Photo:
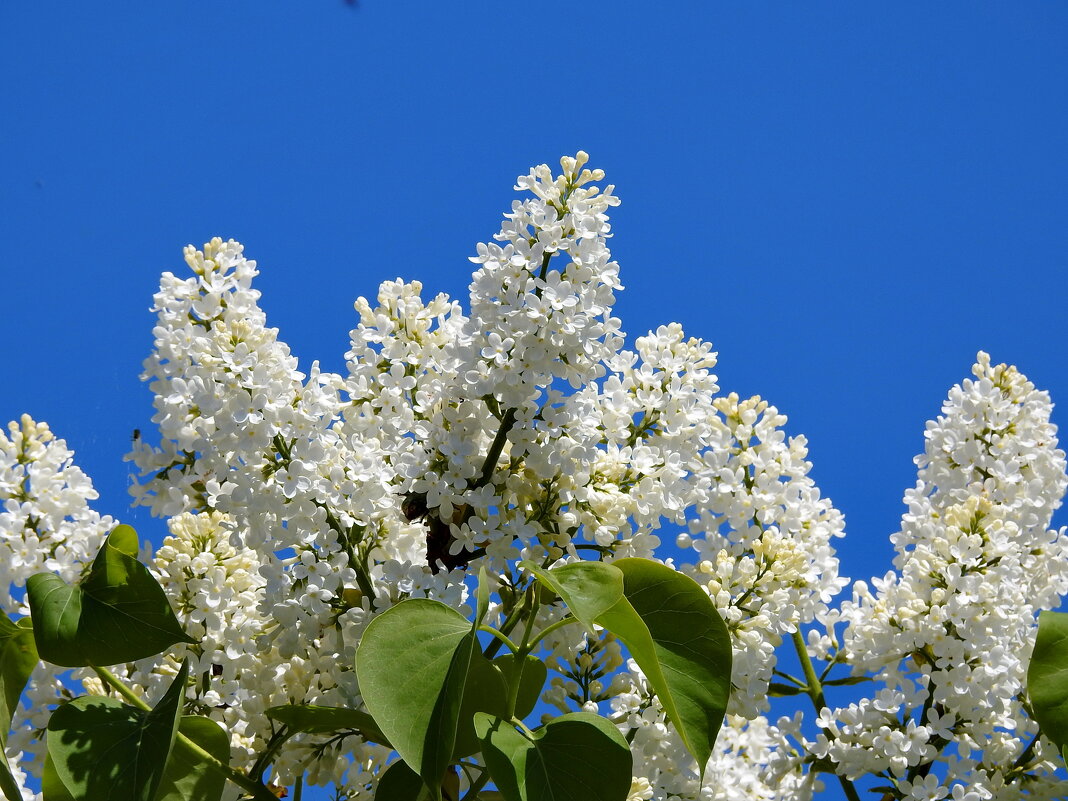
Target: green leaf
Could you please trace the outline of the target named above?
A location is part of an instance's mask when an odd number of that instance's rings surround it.
[[[132,558],[137,559],[139,552],[139,544],[138,537],[134,528],[128,525],[120,524],[111,531],[107,539],[107,544],[124,554]]]
[[[1040,613],[1038,631],[1027,674],[1027,689],[1034,717],[1044,735],[1061,749],[1068,747],[1068,613],[1044,611]]]
[[[27,580],[27,593],[38,652],[42,659],[62,667],[103,666],[134,661],[157,654],[178,642],[197,643],[180,626],[162,589],[146,568],[136,560],[136,533],[128,526],[119,526],[111,532],[95,559],[90,572],[79,585],[72,587],[53,574],[43,573],[32,576]]]
[[[104,799],[126,799],[130,801],[152,801],[160,784],[177,732],[188,672],[188,663],[183,662],[182,668],[168,690],[155,708],[147,712],[106,697],[83,696],[59,707],[53,712],[48,725],[48,752],[53,762],[56,775],[75,801],[100,801]]]
[[[377,785],[373,801],[421,801],[430,797],[421,777],[416,773],[402,760],[398,760],[388,767]]]
[[[624,597],[611,609],[598,617],[596,621],[622,640],[654,689],[667,715],[703,771],[722,725],[730,690],[732,651],[729,633],[708,595],[696,582],[666,565],[646,559],[628,558],[612,562],[624,576]]]
[[[296,704],[271,707],[266,710],[266,715],[271,719],[284,724],[296,732],[323,733],[345,730],[357,730],[365,740],[393,748],[371,715],[358,710],[346,708]]]
[[[370,713],[397,752],[422,778],[435,800],[440,798],[440,782],[454,750],[460,708],[471,659],[477,645],[471,623],[455,610],[439,602],[426,599],[408,599],[391,608],[373,620],[366,629],[356,655],[356,671],[362,695]]]
[[[547,670],[543,661],[536,657],[528,654],[524,658],[515,712],[515,716],[520,719],[526,718],[534,709],[539,699],[547,677]],[[494,659],[493,664],[498,666],[505,677],[509,676],[514,669],[516,657],[514,654],[505,654]],[[484,712],[494,712],[490,709],[483,709]]]
[[[2,749],[0,749],[0,791],[8,801],[22,801],[22,795]]]
[[[42,789],[43,801],[75,801],[70,792],[62,782],[56,772],[55,765],[50,755],[46,754],[42,777]]]
[[[454,760],[472,755],[480,750],[480,743],[474,728],[473,717],[476,712],[484,712],[498,716],[506,715],[508,702],[506,681],[494,664],[476,649],[471,658],[458,717],[456,739],[452,755]]]
[[[820,683],[824,686],[838,686],[853,685],[872,681],[872,677],[868,676],[848,676],[845,677],[823,681]]]
[[[4,753],[8,733],[13,716],[24,688],[38,660],[29,618],[22,618],[16,624],[0,612],[0,790],[9,801],[21,801],[22,797]]]
[[[807,692],[807,688],[789,684],[771,682],[768,687],[768,694],[774,697],[792,696]]]
[[[477,649],[472,656],[458,719],[456,743],[453,754],[453,761],[476,753],[482,748],[473,723],[475,712],[483,712],[496,717],[508,718],[508,683],[515,664],[515,656],[510,653],[489,661]],[[521,720],[532,712],[538,700],[547,675],[545,664],[535,656],[527,655],[524,659],[516,705],[515,716]]]
[[[5,742],[9,727],[23,690],[38,660],[30,619],[22,618],[16,624],[0,612],[0,743]]]
[[[623,596],[624,586],[623,577],[615,564],[587,561],[566,564],[546,571],[530,561],[526,561],[521,564],[533,573],[539,581],[559,595],[573,615],[592,633],[595,620],[614,606]]]
[[[218,801],[221,797],[227,781],[222,773],[187,748],[179,744],[172,749],[154,801]],[[182,716],[179,725],[179,732],[199,746],[224,765],[228,765],[230,761],[230,741],[225,731],[215,722],[207,718],[198,716]]]
[[[571,713],[558,717],[534,732],[531,738],[501,719],[479,712],[475,725],[483,745],[483,755],[494,782],[506,801],[625,801],[631,788],[632,756],[627,742],[613,725],[603,718],[589,713]]]

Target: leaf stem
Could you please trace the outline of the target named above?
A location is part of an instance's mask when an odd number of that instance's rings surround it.
[[[777,669],[772,672],[777,676],[789,681],[800,688],[806,688],[806,684],[800,680],[793,676]]]
[[[249,774],[254,781],[261,781],[263,774],[285,742],[297,732],[289,730],[288,726],[284,725],[273,733],[264,750],[258,757]]]
[[[179,731],[176,735],[176,742],[192,753],[200,760],[252,795],[257,801],[277,801],[277,797],[262,784],[251,779],[243,773],[222,762]],[[98,677],[130,703],[143,711],[151,711],[151,707],[131,690],[107,668],[91,666]]]
[[[487,453],[480,476],[472,485],[472,489],[477,489],[489,483],[503,449],[508,434],[516,422],[517,410],[510,407],[504,414],[498,431]]]
[[[537,584],[532,583],[527,589],[523,605],[527,612],[523,635],[518,649],[514,650],[514,663],[509,678],[507,710],[507,716],[514,718],[517,705],[522,676],[525,665],[526,657],[532,649],[530,637],[539,607]]]
[[[521,657],[527,655],[532,650],[530,638],[539,607],[538,590],[536,583],[532,583],[527,590],[527,601],[525,605],[527,608],[527,617],[525,623],[523,637],[517,654]]]
[[[1035,749],[1041,736],[1041,732],[1038,731],[1014,763],[1012,768],[1022,768],[1027,762],[1029,760]]]
[[[793,633],[792,640],[802,666],[805,677],[808,683],[806,693],[810,698],[818,714],[827,707],[821,682],[816,673],[803,636],[798,626]],[[849,779],[836,773],[838,779],[846,796],[849,801],[860,801],[857,791]],[[830,728],[826,729],[828,739],[834,739],[834,733]]]
[[[143,711],[151,711],[151,707],[124,684],[108,669],[101,667],[93,666],[92,668],[98,677],[125,699],[127,702]]]
[[[495,398],[491,397],[493,405],[487,399],[487,407],[501,420],[501,424],[484,461],[480,476],[471,487],[477,489],[487,484],[491,479],[509,432],[516,422],[517,408],[508,408],[501,417],[498,413],[500,408]],[[547,275],[548,266],[557,251],[553,250],[543,254],[538,280],[544,282]],[[541,286],[535,288],[535,296],[540,298],[542,294]],[[563,213],[557,208],[557,219],[563,218]],[[564,199],[565,203],[570,194],[570,189]]]
[[[483,624],[478,627],[478,630],[488,633],[505,645],[514,653],[518,651],[519,647],[505,634],[497,629],[491,626]]]
[[[506,636],[511,633],[521,618],[523,608],[523,604],[519,603],[510,611],[500,628],[500,632]],[[484,651],[484,656],[491,659],[497,652],[503,643],[499,638],[495,638],[491,643],[489,643]]]
[[[528,652],[533,652],[541,641],[549,634],[556,630],[572,623],[577,622],[577,620],[573,615],[569,614],[559,620],[551,624],[541,631],[529,645]]]

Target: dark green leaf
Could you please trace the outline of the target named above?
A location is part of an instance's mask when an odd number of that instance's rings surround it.
[[[730,689],[732,649],[728,631],[706,592],[694,581],[666,565],[646,559],[626,558],[611,563],[624,573],[624,597],[611,609],[598,617],[597,621],[624,642],[656,693],[667,715],[703,771],[723,722]]]
[[[402,760],[398,760],[389,766],[381,778],[375,792],[374,801],[422,801],[430,796],[421,778]]]
[[[543,661],[532,655],[527,655],[524,659],[515,712],[515,716],[520,719],[526,718],[534,709],[539,699],[547,677],[547,670]],[[516,658],[515,654],[505,654],[494,659],[493,663],[498,666],[505,677],[510,676],[514,668]],[[493,709],[482,709],[478,711],[493,713]]]
[[[849,676],[836,679],[827,680],[822,682],[822,686],[834,686],[853,685],[862,683],[872,681],[872,678],[868,676]]]
[[[794,685],[772,682],[768,688],[769,694],[774,697],[791,696],[807,692],[807,688],[798,687]]]
[[[401,602],[373,620],[366,629],[356,655],[356,671],[362,694],[369,711],[396,751],[422,778],[435,800],[440,797],[440,782],[454,750],[459,713],[470,662],[477,645],[471,623],[453,609],[439,602],[426,599],[410,599]]]
[[[1040,613],[1038,631],[1027,675],[1027,689],[1034,717],[1045,736],[1060,748],[1068,747],[1068,613],[1044,611]]]
[[[631,785],[632,757],[628,744],[616,728],[605,719],[591,713],[571,713],[558,717],[534,732],[532,739],[501,719],[479,712],[475,725],[483,745],[483,755],[494,782],[506,801],[626,801]]]
[[[600,562],[585,561],[566,564],[546,571],[530,561],[521,564],[533,573],[539,581],[559,595],[573,615],[589,630],[593,632],[593,624],[597,618],[615,605],[623,595],[623,576],[615,566]]]
[[[178,743],[172,750],[154,801],[220,801],[226,781],[223,774],[188,748]],[[224,765],[228,765],[230,761],[230,741],[225,731],[215,722],[207,718],[198,716],[182,716],[179,725],[179,732],[195,743]]]
[[[0,792],[9,801],[22,801],[22,795],[2,749],[0,749]]]
[[[496,717],[508,718],[508,688],[516,657],[510,653],[489,661],[477,649],[472,656],[458,720],[457,737],[453,755],[453,761],[479,752],[481,745],[474,728],[473,718],[476,712],[483,712]],[[524,658],[514,716],[522,719],[531,713],[538,701],[547,673],[544,663],[534,656],[528,655]]]
[[[42,659],[62,667],[103,666],[133,661],[157,654],[178,642],[198,642],[183,631],[172,610],[162,589],[149,572],[129,551],[136,553],[136,535],[129,526],[118,526],[109,536],[98,554],[88,575],[79,585],[72,587],[53,574],[36,574],[27,580],[27,593],[38,652]]]
[[[0,612],[0,790],[9,801],[21,801],[22,797],[4,753],[10,724],[24,688],[38,660],[29,618],[22,618],[16,624]]]
[[[508,702],[506,681],[494,664],[476,649],[471,658],[458,718],[456,737],[453,753],[454,760],[472,755],[480,750],[480,744],[474,728],[473,717],[476,712],[484,712],[501,716],[506,715]]]
[[[43,801],[76,801],[59,778],[52,760],[51,756],[46,754],[42,777],[42,787]]]
[[[122,799],[130,801],[152,801],[159,786],[177,732],[189,665],[184,662],[178,675],[156,707],[146,712],[124,704],[112,698],[83,696],[54,710],[48,725],[48,752],[53,762],[56,775],[75,801],[101,801],[105,799]]]
[[[272,707],[266,710],[266,714],[269,718],[284,724],[296,732],[323,733],[345,730],[356,730],[368,741],[391,747],[388,738],[382,733],[374,719],[367,713],[353,709],[312,705],[286,705]]]
[[[38,660],[30,619],[22,618],[16,624],[0,612],[0,743],[5,742],[9,727],[23,690]]]

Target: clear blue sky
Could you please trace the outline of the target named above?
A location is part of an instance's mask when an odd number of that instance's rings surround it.
[[[240,239],[260,265],[264,308],[301,360],[341,370],[356,295],[373,295],[380,280],[401,276],[464,297],[475,242],[491,237],[512,197],[512,179],[531,165],[585,148],[622,196],[612,244],[626,287],[617,310],[631,336],[673,319],[717,346],[723,390],[764,395],[790,416],[789,431],[809,436],[815,480],[847,516],[848,539],[840,544],[844,573],[857,578],[884,573],[924,428],[952,384],[966,377],[977,349],[1016,364],[1060,403],[1054,419],[1068,425],[1068,228],[1068,5],[1060,3],[801,3],[473,2],[434,3],[405,0],[147,3],[6,2],[1,9],[0,234],[4,243],[0,419],[30,412],[65,437],[101,492],[99,507],[158,539],[163,524],[127,509],[127,466],[121,462],[133,427],[148,428],[151,398],[136,376],[151,344],[150,302],[161,270],[182,271],[181,247],[218,235]]]

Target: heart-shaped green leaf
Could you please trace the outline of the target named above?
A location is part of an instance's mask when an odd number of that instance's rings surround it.
[[[613,564],[591,561],[569,563],[546,571],[528,560],[521,564],[533,573],[539,581],[559,595],[573,615],[589,630],[593,631],[593,624],[599,616],[614,606],[623,595],[623,576]]]
[[[375,790],[374,801],[422,801],[429,798],[429,794],[421,778],[402,760],[398,760],[389,766],[381,778]]]
[[[693,580],[664,564],[641,558],[625,558],[611,563],[623,573],[625,595],[609,610],[598,617],[597,622],[622,640],[652,686],[669,718],[703,771],[722,725],[730,690],[732,648],[728,631],[707,593]]]
[[[506,801],[626,801],[631,785],[632,757],[627,742],[613,725],[603,718],[589,713],[571,713],[558,717],[534,732],[533,738],[521,733],[508,722],[480,712],[474,721],[483,745],[482,752],[494,782]]]
[[[442,603],[426,599],[410,599],[401,602],[373,620],[366,629],[356,655],[356,671],[362,694],[368,710],[396,751],[422,778],[435,801],[440,797],[440,782],[454,750],[460,708],[471,659],[477,645],[471,624],[458,612]]]
[[[223,774],[188,748],[178,744],[171,751],[154,801],[219,801],[225,788],[226,779]],[[230,761],[230,741],[225,731],[215,722],[207,718],[198,716],[183,716],[179,723],[179,732],[226,766]]]
[[[183,662],[181,670],[157,706],[146,712],[106,697],[82,696],[56,709],[49,720],[47,741],[56,776],[75,801],[100,801],[104,799],[127,799],[131,801],[153,801],[162,778],[177,732],[189,665]]]
[[[27,580],[27,592],[38,653],[42,659],[62,667],[103,666],[133,661],[157,654],[178,642],[197,643],[183,631],[172,610],[162,589],[146,568],[136,560],[137,536],[132,527],[121,525],[112,531],[95,559],[90,572],[79,585],[72,587],[53,574],[36,574]]]
[[[372,716],[362,711],[346,708],[296,704],[271,707],[266,710],[266,715],[270,718],[286,725],[295,732],[324,733],[345,730],[357,730],[365,740],[391,747],[390,742],[381,731]]]
[[[1068,747],[1068,613],[1045,611],[1040,613],[1038,631],[1027,674],[1027,690],[1034,718],[1039,725],[1043,734],[1060,748]]]
[[[31,674],[38,661],[30,620],[25,617],[14,623],[0,612],[0,790],[9,801],[21,801],[22,797],[4,754],[10,724],[22,693]]]

